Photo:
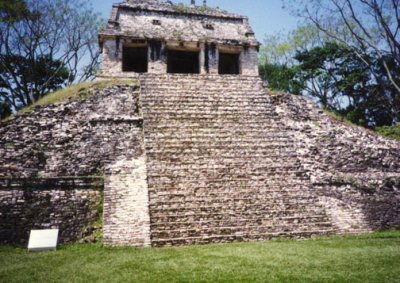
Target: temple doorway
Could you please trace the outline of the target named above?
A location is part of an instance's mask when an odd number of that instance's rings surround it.
[[[199,52],[193,51],[184,51],[172,50],[168,50],[167,61],[167,72],[170,73],[196,74],[200,74],[199,61]]]

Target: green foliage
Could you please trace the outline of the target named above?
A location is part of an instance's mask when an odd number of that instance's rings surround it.
[[[290,67],[295,65],[296,63],[294,58],[297,52],[307,50],[316,46],[323,44],[324,40],[319,30],[312,25],[304,25],[286,34],[278,33],[274,35],[266,37],[260,51],[260,64],[284,65]]]
[[[0,22],[6,22],[11,23],[17,21],[19,21],[21,18],[26,17],[30,14],[27,5],[26,1],[22,0],[3,0],[1,1],[0,2]]]
[[[279,239],[267,242],[222,244],[154,249],[120,248],[104,248],[99,245],[75,245],[65,246],[54,252],[27,253],[26,250],[0,246],[0,277],[3,282],[197,282],[360,282],[400,282],[400,231],[393,230],[360,236],[340,237],[324,237],[311,240],[300,241],[285,239]]]
[[[174,4],[172,7],[176,12],[181,13],[187,13],[191,11],[192,9],[191,7],[182,3],[178,3],[180,4]]]
[[[172,3],[171,7],[177,12],[180,13],[188,13],[197,11],[200,12],[212,12],[214,9],[208,6],[195,6],[195,8],[193,8],[193,7],[183,3]]]
[[[8,117],[12,114],[11,106],[6,102],[0,102],[0,120],[2,120]]]
[[[268,87],[272,90],[277,91],[281,91],[294,94],[300,94],[301,88],[299,84],[295,81],[296,71],[297,73],[296,67],[289,67],[285,65],[264,64],[259,66],[260,75],[264,80],[268,81]]]
[[[344,51],[348,50],[344,57],[338,57],[339,62],[335,62],[331,69],[334,71],[333,76],[326,70],[317,77],[324,82],[330,77],[335,80],[338,74],[340,81],[334,83],[334,88],[328,87],[322,90],[326,93],[332,94],[338,98],[335,105],[329,107],[343,113],[342,115],[353,122],[363,126],[372,128],[385,125],[392,125],[400,121],[400,43],[398,35],[400,28],[399,14],[400,10],[400,1],[370,0],[363,1],[313,0],[283,0],[284,6],[294,14],[320,32],[325,39],[324,42],[331,41],[339,43]],[[323,47],[324,43],[317,46]],[[308,52],[312,48],[307,48]]]
[[[61,61],[53,60],[49,55],[28,59],[23,56],[10,54],[6,54],[2,56],[3,64],[0,64],[0,80],[5,86],[7,81],[11,81],[15,76],[19,82],[26,87],[26,91],[30,93],[25,97],[25,101],[20,101],[20,105],[27,105],[39,99],[46,93],[54,91],[63,87],[69,80],[73,80],[66,66]],[[8,70],[10,67],[16,73],[12,75]],[[42,86],[39,91],[36,89],[40,86]]]
[[[385,137],[399,141],[400,141],[400,124],[392,126],[377,127],[376,129],[375,129],[377,133],[384,137]]]
[[[289,64],[271,64],[267,63],[260,66],[260,73],[265,80],[267,80],[271,89],[301,94],[311,97],[326,109],[357,125],[373,128],[387,125],[391,125],[400,119],[400,97],[390,83],[379,57],[372,54],[361,57],[357,55],[347,46],[333,42],[327,42],[322,45],[296,52],[293,58],[296,61]],[[393,64],[389,65],[392,69],[397,67],[393,59]],[[364,63],[364,61],[369,61],[374,69]],[[386,63],[391,61],[387,58]],[[378,79],[375,74],[379,74]]]

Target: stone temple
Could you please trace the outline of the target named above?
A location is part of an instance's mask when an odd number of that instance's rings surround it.
[[[129,1],[114,5],[108,25],[98,36],[103,55],[103,66],[98,84],[105,87],[83,90],[67,101],[36,108],[11,120],[0,122],[0,243],[25,244],[31,229],[60,228],[60,241],[92,240],[102,234],[105,245],[158,246],[264,240],[279,237],[303,238],[320,235],[365,233],[378,229],[400,227],[400,143],[383,138],[368,130],[344,122],[324,112],[309,99],[299,96],[274,93],[266,89],[257,72],[257,54],[259,45],[246,17],[196,3],[178,4],[153,0]]]
[[[121,77],[132,77],[139,73],[162,74],[170,73],[205,74],[229,74],[258,76],[257,57],[260,44],[256,39],[253,31],[249,24],[248,18],[221,10],[208,7],[205,2],[203,6],[196,6],[193,0],[191,6],[170,2],[130,0],[113,6],[112,14],[106,29],[101,32],[99,36],[100,43],[103,49],[103,67],[102,76]]]

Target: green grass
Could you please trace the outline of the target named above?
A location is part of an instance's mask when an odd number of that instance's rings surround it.
[[[400,124],[393,126],[391,126],[379,127],[375,129],[378,134],[384,137],[400,141]]]
[[[32,111],[35,107],[53,104],[63,102],[70,100],[83,100],[90,97],[94,93],[93,90],[99,90],[103,89],[119,84],[125,84],[137,86],[138,85],[138,81],[134,79],[109,79],[105,80],[100,80],[92,82],[85,82],[78,84],[72,85],[66,88],[48,94],[43,97],[36,102],[29,106],[25,107],[15,114],[18,115],[28,113]],[[3,121],[11,120],[16,116],[10,116]]]
[[[108,80],[102,80],[91,82],[86,82],[78,84],[72,85],[70,87],[56,91],[45,96],[30,106],[23,109],[22,111],[28,111],[36,106],[40,106],[52,104],[66,101],[70,99],[75,99],[80,100],[88,98],[91,95],[90,90],[99,90],[107,88],[117,84],[123,84],[136,85],[138,84],[137,80],[128,80],[110,79]]]
[[[0,247],[0,282],[7,282],[400,282],[400,232],[395,230],[356,237],[341,237],[321,238],[303,241],[285,240],[251,243],[241,243],[154,249],[116,248],[104,248],[99,245],[73,245],[65,246],[54,252],[27,253],[26,250],[8,247]]]

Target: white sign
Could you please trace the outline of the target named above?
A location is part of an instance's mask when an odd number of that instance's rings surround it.
[[[28,251],[36,251],[51,250],[55,250],[57,246],[58,236],[59,230],[57,229],[51,229],[49,230],[31,230],[28,247]]]

